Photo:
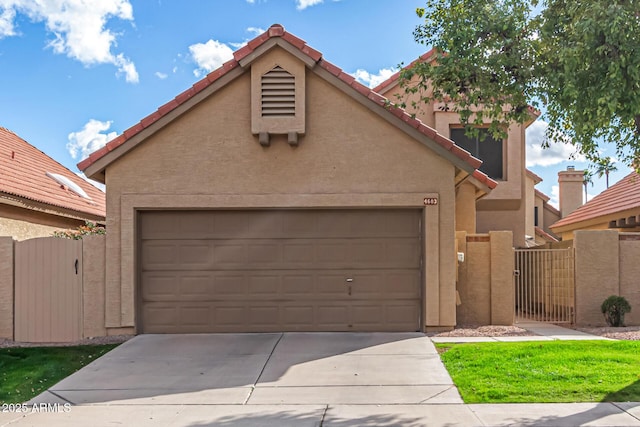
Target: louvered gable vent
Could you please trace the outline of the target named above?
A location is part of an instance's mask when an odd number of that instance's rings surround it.
[[[263,75],[261,81],[261,109],[263,117],[295,117],[295,77],[291,74],[279,66],[277,66]]]

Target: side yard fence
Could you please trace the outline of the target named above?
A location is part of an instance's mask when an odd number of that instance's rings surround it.
[[[18,242],[9,237],[0,237],[0,337],[25,342],[72,342],[83,338],[106,335],[104,316],[105,266],[105,236],[87,236],[80,241],[54,237],[39,238]]]

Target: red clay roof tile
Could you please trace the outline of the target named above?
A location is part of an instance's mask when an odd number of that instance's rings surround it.
[[[640,208],[640,175],[634,171],[615,184],[605,190],[564,218],[551,225],[550,228],[558,228],[572,224],[590,220],[628,210]]]
[[[0,127],[0,192],[49,205],[74,211],[80,214],[88,214],[100,217],[105,217],[105,194],[99,189],[92,185],[21,138],[10,130]],[[47,176],[47,172],[62,175],[77,185],[88,194],[90,201],[76,194]]]
[[[269,39],[275,37],[280,37],[298,49],[324,69],[349,85],[361,94],[377,104],[386,107],[387,99],[378,93],[356,81],[354,77],[333,64],[323,59],[320,52],[307,45],[305,41],[287,32],[281,24],[274,24],[264,33],[256,37],[239,50],[234,53],[234,59],[226,62],[219,68],[211,72],[204,78],[208,83],[197,82],[190,88],[162,106],[155,112],[148,116],[116,138],[108,143],[106,147],[95,152],[88,158],[78,164],[80,170],[85,170],[108,152],[122,144],[145,128],[151,125],[210,84],[216,81],[231,70],[239,66],[239,61],[251,53]],[[472,156],[466,151],[457,146],[449,139],[439,134],[435,130],[410,115],[400,108],[392,107],[387,110],[424,134],[462,160],[477,169],[482,162]],[[425,60],[432,56],[434,52],[433,50],[423,55],[416,61]],[[379,88],[391,83],[388,79],[386,82],[377,87]]]

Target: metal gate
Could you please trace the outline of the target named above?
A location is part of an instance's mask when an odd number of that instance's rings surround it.
[[[521,320],[527,320],[556,323],[573,323],[575,312],[574,248],[566,249],[515,249],[515,309],[517,318]]]

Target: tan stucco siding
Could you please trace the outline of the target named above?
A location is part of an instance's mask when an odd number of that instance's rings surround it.
[[[0,236],[10,236],[19,241],[40,237],[46,237],[50,236],[56,231],[68,229],[72,229],[84,224],[83,221],[43,213],[17,207],[0,204]]]
[[[427,307],[426,323],[454,326],[455,322],[454,205],[454,166],[308,70],[306,74],[306,135],[300,139],[300,147],[289,147],[285,136],[271,136],[271,147],[262,147],[251,133],[250,90],[250,73],[243,75],[201,103],[108,167],[106,175],[107,187],[107,266],[106,313],[107,327],[133,326],[135,321],[134,290],[135,275],[133,238],[136,234],[133,211],[138,208],[341,207],[422,206],[423,196],[434,195],[440,199],[438,205],[425,208],[426,259],[431,265],[431,275],[425,278],[428,304],[438,301],[437,307]]]

